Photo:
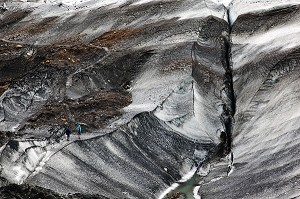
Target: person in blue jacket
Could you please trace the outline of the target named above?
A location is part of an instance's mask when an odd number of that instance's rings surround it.
[[[79,140],[80,138],[81,133],[82,135],[82,128],[80,124],[78,123],[77,122],[76,128],[78,135]]]

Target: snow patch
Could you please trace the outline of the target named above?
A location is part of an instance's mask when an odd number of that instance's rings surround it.
[[[242,45],[245,47],[240,50],[236,50],[232,57],[234,71],[238,69],[250,62],[254,61],[257,57],[267,53],[275,51],[275,50],[280,51],[285,51],[296,47],[300,45],[300,41],[299,37],[300,33],[300,27],[298,26],[298,22],[294,22],[277,27],[254,35],[250,37],[240,36],[236,36],[232,37],[232,42],[235,44]]]
[[[210,171],[210,164],[206,164],[208,165],[202,166],[200,167],[197,173],[198,175],[203,176],[207,176]]]
[[[14,177],[13,179],[9,179],[12,181],[18,184],[21,184],[28,175],[30,173],[26,170],[25,170],[23,166],[19,165],[15,166],[14,165],[11,169],[11,173],[15,176]]]
[[[220,3],[224,5],[225,7],[229,7],[227,6],[234,0],[211,0],[214,2],[219,4]]]
[[[266,11],[271,10],[277,7],[283,7],[287,6],[298,5],[299,4],[299,0],[274,0],[270,1],[260,0],[255,1],[251,0],[233,0],[232,5],[230,8],[230,20],[232,24],[233,24],[238,17],[239,16],[248,13],[256,13],[254,12],[260,13]]]
[[[197,170],[197,167],[193,167],[195,168],[191,168],[193,169],[189,171],[191,172],[189,172],[181,178],[182,179],[178,181],[181,182],[185,182],[193,177],[193,176]]]
[[[133,3],[132,5],[139,5],[148,3],[157,1],[161,1],[159,0],[140,0],[138,1]]]
[[[194,199],[201,199],[201,196],[197,193],[199,192],[200,186],[196,186],[195,188],[194,186],[193,193]]]
[[[214,178],[209,182],[214,182],[218,181],[224,177],[216,177],[218,178]]]

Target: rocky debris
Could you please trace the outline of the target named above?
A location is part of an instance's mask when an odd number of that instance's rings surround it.
[[[36,128],[43,125],[60,125],[63,127],[67,123],[73,127],[76,122],[81,123],[92,129],[97,129],[102,128],[110,122],[119,118],[122,113],[121,109],[131,103],[131,98],[130,94],[124,91],[120,90],[112,90],[110,91],[102,91],[85,96],[76,100],[68,99],[58,103],[56,102],[48,103],[42,108],[35,113],[33,115],[28,121],[25,128],[31,127],[32,128]],[[69,116],[66,110],[66,106],[69,109],[71,116]]]
[[[11,139],[15,137],[15,134],[11,132],[1,132],[0,130],[0,147],[10,140]]]
[[[0,87],[0,95],[1,95],[8,89],[10,84],[3,83]]]
[[[31,199],[108,199],[107,197],[98,195],[91,195],[85,194],[87,195],[77,193],[75,194],[66,194],[68,195],[59,194],[49,189],[47,189],[37,186],[32,186],[25,184],[20,185],[12,184],[11,184],[6,186],[0,187],[0,195],[1,199]]]
[[[78,68],[78,64],[81,66],[86,64],[91,65],[98,62],[101,58],[102,57],[106,55],[108,53],[102,48],[97,46],[91,45],[74,45],[70,46],[62,45],[58,45],[55,47],[51,46],[47,46],[43,47],[43,51],[46,51],[46,55],[44,60],[40,63],[44,64],[49,67],[54,67],[69,69],[70,69],[71,66],[73,69]]]
[[[107,110],[113,103],[114,99],[117,99],[124,104],[121,108],[118,104],[116,109],[120,109],[130,103],[130,99],[124,96],[123,91],[129,89],[133,79],[141,69],[142,65],[154,54],[150,51],[137,51],[133,54],[117,53],[109,55],[105,62],[98,63],[103,57],[107,56],[107,52],[104,48],[91,45],[53,46],[37,46],[31,47],[27,45],[13,44],[6,42],[2,42],[2,46],[0,54],[3,61],[0,64],[0,71],[1,82],[0,93],[3,94],[7,91],[2,97],[3,102],[0,106],[0,114],[5,122],[12,122],[23,123],[30,118],[24,120],[27,116],[33,114],[46,103],[50,106],[58,107],[65,103],[64,99],[77,98],[86,96],[99,98],[102,89],[107,91],[114,89],[111,93],[116,93],[108,96],[105,98],[111,103],[105,103],[103,99],[100,104],[101,110],[98,117],[93,109],[93,116],[84,119],[84,115],[80,114],[80,120],[94,127],[103,126],[109,119],[118,117],[120,113],[112,111],[106,112],[108,115],[104,122],[100,122],[92,125],[92,121],[99,120],[93,118],[106,118],[103,114],[104,106]],[[48,120],[47,125],[51,122],[58,122],[57,125],[66,120],[59,120],[55,121]],[[78,114],[81,106],[73,106],[72,107]],[[109,92],[102,92],[102,98],[104,99]],[[16,117],[14,116],[16,111],[24,113]],[[90,108],[92,112],[92,102],[86,102]],[[79,104],[84,104],[84,100],[79,100]],[[23,128],[22,124],[18,129]],[[14,127],[7,127],[7,130]],[[94,105],[99,105],[99,103],[94,103]],[[49,96],[52,96],[50,101]],[[70,105],[73,102],[69,101]]]
[[[80,67],[87,64],[91,66],[98,62],[99,60],[107,54],[106,50],[100,47],[92,45],[71,45],[73,46],[59,44],[46,46],[29,45],[25,44],[17,43],[12,43],[4,41],[0,41],[0,59],[2,60],[0,64],[0,68],[1,72],[0,77],[1,77],[0,82],[2,85],[5,82],[14,80],[16,81],[35,70],[47,70],[56,69],[61,70],[76,71]]]
[[[166,65],[160,70],[163,72],[169,72],[169,73],[173,71],[180,70],[187,70],[191,68],[191,65],[190,60],[178,60],[178,61],[167,64],[166,62]]]
[[[1,33],[4,29],[5,30],[16,23],[20,21],[30,14],[33,11],[29,10],[25,9],[26,10],[21,10],[15,9],[17,10],[5,10],[3,11],[5,12],[1,13],[0,30],[2,30]]]
[[[185,199],[186,198],[183,194],[179,192],[176,192],[171,195],[168,195],[164,198],[169,199]]]
[[[5,41],[0,41],[0,57],[1,61],[0,66],[1,73],[0,74],[0,83],[2,84],[7,83],[10,81],[15,80],[23,75],[24,75],[29,71],[35,67],[38,62],[38,60],[32,60],[33,56],[31,52],[30,45],[14,43],[10,43]]]
[[[56,22],[59,17],[57,16],[53,16],[55,17],[50,17],[44,18],[40,21],[38,22],[30,23],[24,22],[26,23],[21,23],[15,26],[9,30],[7,36],[4,38],[9,41],[12,40],[17,40],[19,41],[27,37],[31,37],[33,35],[37,35],[41,33],[45,32],[50,28],[56,25]]]

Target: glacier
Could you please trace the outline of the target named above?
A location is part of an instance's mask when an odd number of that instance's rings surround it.
[[[240,198],[250,199],[265,198],[299,198],[299,110],[299,69],[300,64],[299,37],[300,2],[296,0],[251,1],[187,0],[182,1],[114,0],[97,1],[93,0],[73,1],[5,1],[0,10],[0,132],[1,136],[0,161],[0,198],[26,198],[24,191],[33,196],[38,189],[44,198],[48,189],[52,197],[107,198],[201,198],[205,199]],[[70,125],[73,133],[69,142],[65,139],[64,126]],[[78,122],[82,124],[84,132],[80,140],[75,132],[75,126]]]

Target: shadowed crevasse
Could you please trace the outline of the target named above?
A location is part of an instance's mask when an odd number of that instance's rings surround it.
[[[193,66],[192,75],[196,82],[206,95],[212,95],[211,90],[213,86],[213,94],[212,98],[218,98],[221,102],[220,107],[223,111],[220,115],[220,119],[224,129],[219,129],[220,139],[221,142],[218,147],[217,156],[223,157],[227,155],[231,152],[232,142],[233,119],[236,109],[236,103],[233,85],[232,70],[230,66],[231,51],[230,48],[230,41],[231,23],[221,19],[213,17],[207,17],[202,23],[200,28],[198,41],[193,44],[192,51]]]

